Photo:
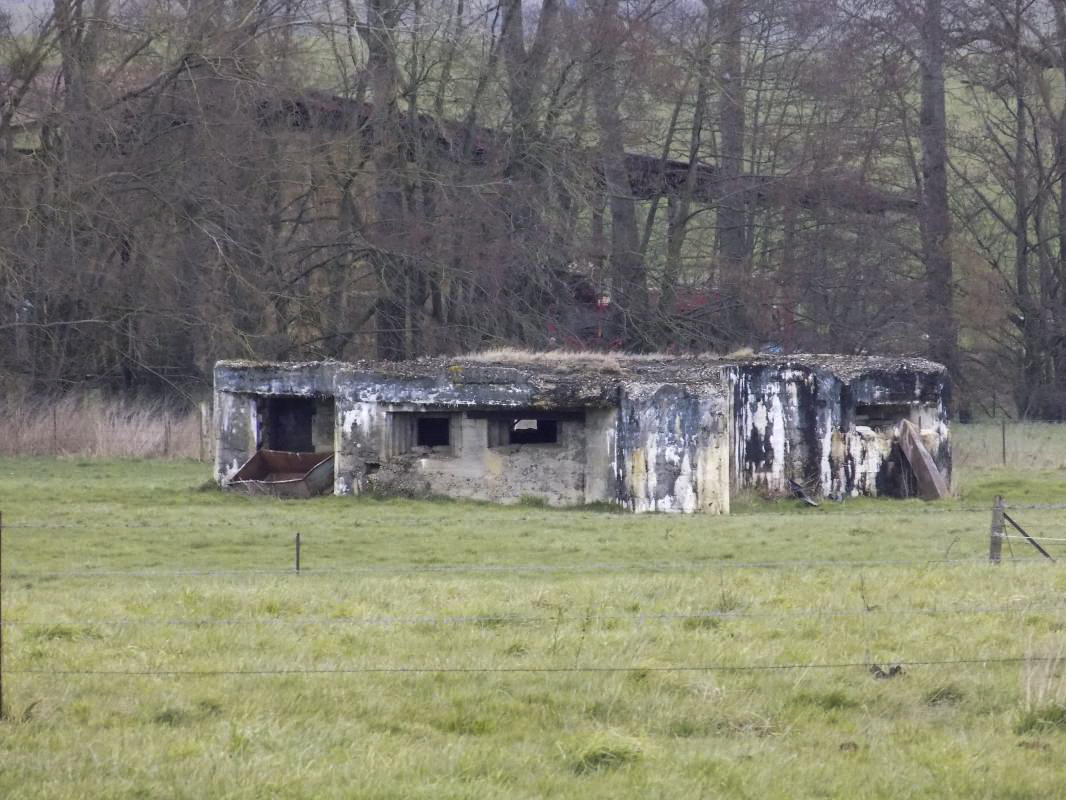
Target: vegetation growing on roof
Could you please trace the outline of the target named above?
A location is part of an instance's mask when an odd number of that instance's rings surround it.
[[[502,347],[461,355],[456,360],[460,362],[467,362],[521,366],[539,366],[554,369],[595,371],[613,374],[621,374],[622,370],[619,354],[612,352],[559,350],[539,351],[506,347]]]

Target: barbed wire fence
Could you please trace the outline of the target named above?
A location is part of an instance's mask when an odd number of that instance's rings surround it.
[[[798,513],[823,516],[827,519],[842,518],[935,516],[944,515],[989,515],[989,505],[937,505],[933,504],[909,505],[900,504],[899,508],[853,508],[845,504],[827,503],[817,510],[799,506],[792,510],[773,511],[760,508],[750,512],[742,509],[730,515],[734,518],[795,518]],[[46,531],[91,529],[98,530],[174,530],[174,523],[155,523],[146,521],[94,523],[76,522],[49,522],[23,521],[13,523],[9,521],[5,524],[5,530]],[[1017,511],[1066,511],[1066,503],[1013,503],[1004,507]],[[253,526],[257,521],[253,520],[244,524],[196,522],[197,530],[214,531]],[[322,531],[351,532],[351,523],[331,524],[318,522],[315,529]],[[570,508],[537,507],[546,517],[575,513]],[[416,524],[425,520],[419,517],[412,517],[411,522]]]
[[[990,535],[975,529],[975,536],[990,536],[989,558],[868,559],[864,560],[826,559],[738,562],[731,560],[688,562],[638,562],[563,564],[406,564],[311,568],[300,561],[299,533],[295,542],[295,562],[292,568],[75,570],[57,571],[3,571],[4,531],[30,532],[74,529],[88,526],[33,522],[5,523],[0,511],[0,720],[9,714],[4,702],[4,676],[205,678],[229,676],[397,674],[554,674],[666,672],[704,672],[759,673],[794,670],[842,670],[862,668],[877,672],[880,662],[906,668],[976,665],[998,666],[1061,661],[1062,655],[969,653],[953,658],[907,658],[735,664],[701,663],[666,665],[628,664],[599,664],[504,666],[498,664],[472,665],[367,664],[223,669],[127,669],[123,668],[79,669],[8,667],[4,663],[3,636],[5,629],[30,629],[61,625],[93,628],[241,626],[312,626],[493,625],[502,624],[527,625],[624,621],[640,625],[692,620],[767,620],[826,619],[883,615],[898,617],[961,615],[1012,615],[1038,612],[1055,613],[1066,611],[1066,603],[1060,599],[965,606],[916,606],[904,608],[826,608],[619,612],[575,615],[494,613],[445,615],[281,616],[83,618],[63,621],[6,618],[3,609],[3,579],[127,578],[300,576],[470,574],[492,575],[612,572],[643,574],[662,572],[703,572],[748,569],[808,570],[825,568],[858,569],[869,567],[908,568],[989,565],[1031,568],[1050,566],[1055,560],[1038,542],[1066,543],[1066,536],[1032,536],[1005,511],[1066,510],[1066,504],[1024,504],[1009,506],[1000,496],[993,502]],[[1021,557],[1010,551],[1011,561],[1004,561],[996,545],[1024,542],[1040,550],[1041,556]],[[91,526],[95,529],[174,528],[166,525],[123,523]],[[988,513],[987,507],[930,509],[922,513]],[[860,516],[915,512],[865,510],[851,513]],[[1006,533],[1008,521],[1019,533]]]
[[[966,658],[913,660],[867,660],[861,661],[731,665],[727,664],[655,665],[514,666],[510,667],[492,666],[371,666],[325,667],[183,670],[177,669],[145,670],[43,670],[29,669],[9,670],[9,674],[58,676],[201,677],[285,675],[404,674],[496,674],[537,673],[554,674],[613,673],[742,672],[764,672],[802,670],[834,670],[877,667],[882,662],[898,668],[963,665],[1015,665],[1029,663],[1053,663],[1059,660],[1058,656],[1029,655],[1003,656],[988,655]]]

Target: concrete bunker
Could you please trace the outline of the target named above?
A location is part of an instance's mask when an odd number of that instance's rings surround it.
[[[909,493],[909,473],[899,445],[899,424],[909,419],[940,473],[950,476],[950,448],[945,407],[948,387],[943,367],[923,360],[830,356],[756,356],[737,360],[703,356],[530,353],[506,351],[453,359],[429,358],[403,363],[341,362],[265,363],[222,361],[215,368],[216,478],[225,486],[257,450],[328,452],[334,455],[333,492],[440,495],[505,502],[536,498],[553,505],[618,504],[631,510],[728,513],[731,494],[750,489],[772,495],[788,493],[791,479],[815,495]]]

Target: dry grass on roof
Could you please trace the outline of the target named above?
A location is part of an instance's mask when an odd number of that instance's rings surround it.
[[[459,358],[464,361],[514,365],[512,366],[532,365],[556,369],[579,369],[620,374],[623,368],[616,354],[594,351],[569,351],[565,350],[545,351],[533,351],[514,348],[497,348],[464,355]]]
[[[682,355],[662,352],[638,353],[566,350],[536,351],[507,347],[502,347],[463,355],[457,360],[479,363],[519,366],[539,366],[547,369],[564,370],[580,370],[621,375],[625,365],[649,364],[684,361],[716,361],[745,358],[754,355],[750,348],[740,349],[726,356],[713,352]]]

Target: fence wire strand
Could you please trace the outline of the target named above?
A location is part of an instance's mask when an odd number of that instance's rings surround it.
[[[987,514],[990,510],[989,506],[941,506],[865,509],[854,510],[847,508],[847,500],[842,504],[826,502],[826,508],[816,512],[801,505],[791,509],[742,511],[731,515],[734,518],[789,517],[806,512],[828,518],[846,517],[901,516],[951,514]],[[271,518],[251,520],[238,524],[198,523],[189,527],[149,522],[47,522],[28,520],[5,522],[3,530],[74,530],[90,528],[101,530],[121,530],[136,529],[159,530],[180,530],[184,529],[213,530],[255,529],[264,523],[289,525],[295,529],[301,526],[300,520],[279,520]],[[1006,510],[1066,511],[1066,502],[1060,503],[1033,503],[1005,504]],[[564,519],[566,514],[581,513],[580,509],[548,509],[543,512],[546,518]],[[354,526],[349,522],[334,524],[319,524],[315,527],[321,531],[350,531]],[[417,517],[407,521],[418,524],[426,520]],[[601,514],[604,512],[584,512]]]
[[[607,572],[654,573],[697,573],[752,569],[779,570],[872,567],[932,567],[989,566],[988,558],[975,557],[963,559],[937,559],[831,560],[800,560],[739,562],[731,560],[718,560],[682,563],[672,562],[495,565],[491,564],[415,565],[385,565],[378,567],[322,568],[302,567],[298,573],[293,568],[259,569],[109,570],[81,570],[41,572],[15,571],[4,573],[3,579],[52,580],[67,578],[147,578],[293,576],[304,578],[343,575],[373,575],[396,576],[451,574],[537,574]],[[1043,558],[1020,558],[1003,564],[1052,564]]]
[[[81,570],[36,572],[28,571],[4,572],[3,578],[24,579],[97,578],[103,577],[139,578],[221,576],[250,577],[265,575],[281,576],[320,577],[339,575],[397,575],[485,573],[490,574],[617,572],[645,573],[650,572],[683,572],[694,573],[752,569],[778,570],[869,567],[926,567],[989,566],[988,558],[975,556],[970,558],[876,559],[856,560],[838,559],[771,560],[746,562],[722,559],[686,562],[600,562],[569,564],[464,564],[430,565],[404,564],[358,567],[302,567],[298,573],[292,568],[206,569],[187,569]],[[1051,564],[1045,558],[1018,558],[1005,564]]]
[[[584,623],[614,621],[629,621],[637,624],[694,620],[832,618],[865,617],[877,615],[903,616],[998,615],[1066,611],[1066,603],[1030,603],[1013,605],[934,608],[877,606],[867,608],[799,609],[788,611],[723,611],[713,610],[686,612],[649,611],[606,614],[558,615],[532,615],[503,612],[466,615],[339,616],[201,618],[128,618],[61,620],[29,620],[5,619],[0,624],[13,628],[66,626],[91,627],[186,627],[265,625],[301,627],[322,626],[381,626],[424,625],[445,626],[452,625],[543,624]]]
[[[396,674],[471,674],[556,673],[707,672],[758,672],[800,670],[870,668],[884,663],[901,668],[931,666],[992,664],[1048,663],[1061,660],[1059,656],[974,656],[960,659],[895,660],[887,659],[860,661],[796,663],[757,665],[700,664],[694,665],[592,665],[563,667],[529,666],[500,667],[496,666],[461,667],[404,665],[400,666],[367,666],[300,668],[264,668],[228,670],[216,669],[192,670],[135,670],[131,669],[59,670],[27,669],[4,670],[8,674],[54,676],[199,677],[285,675]]]
[[[930,507],[850,510],[843,504],[831,504],[826,500],[827,511],[814,511],[802,505],[789,510],[770,510],[742,511],[732,514],[733,518],[790,517],[804,512],[829,518],[844,517],[897,516],[952,514],[987,514],[991,509],[987,506]],[[31,520],[5,523],[4,530],[72,530],[90,528],[105,530],[145,529],[150,530],[182,530],[183,526],[145,522],[110,523],[82,522],[71,523],[39,522]],[[188,527],[200,530],[213,530],[254,529],[266,522],[273,524],[286,524],[296,528],[300,527],[300,520],[251,520],[237,524],[198,523]],[[1046,503],[1042,504],[1010,504],[1005,507],[1009,510],[1030,510],[1053,511],[1066,510],[1066,503]],[[582,513],[580,509],[550,509],[543,512],[546,518],[565,519],[567,514]],[[354,526],[349,522],[335,524],[317,524],[316,529],[323,531],[350,531]],[[415,524],[423,522],[424,518],[411,518]],[[605,512],[583,512],[598,514],[609,517]]]
[[[139,529],[154,530],[179,529],[183,527],[170,524],[140,523],[96,523],[90,522],[68,523],[41,523],[31,522],[4,523],[4,530],[74,530],[90,528],[98,530],[120,530]],[[989,513],[988,507],[932,508],[875,509],[862,510],[834,509],[822,512],[810,512],[829,518],[942,514],[962,514]],[[263,522],[278,524],[278,520],[251,521],[237,525],[227,524],[197,523],[194,527],[199,530],[215,530],[254,529]],[[792,517],[804,509],[797,510],[738,512],[730,516],[735,519],[774,517]],[[350,531],[354,527],[349,523],[339,524],[316,524],[316,529],[322,531]],[[565,515],[582,512],[569,509],[557,509],[544,512],[549,518],[565,519]],[[280,524],[287,524],[295,528],[301,527],[298,520],[282,520]],[[613,514],[601,512],[584,512],[598,514],[608,518]],[[1022,506],[1010,506],[1017,509],[1026,508]],[[426,521],[418,518],[417,524]],[[1066,503],[1059,508],[1066,509]],[[1044,510],[1052,510],[1051,506]]]
[[[638,624],[703,619],[775,619],[868,617],[872,615],[913,616],[1016,614],[1065,611],[1066,603],[1028,604],[934,608],[896,608],[888,607],[670,612],[638,612],[574,615],[487,613],[468,615],[250,617],[212,618],[125,618],[70,621],[0,620],[6,629],[66,625],[102,627],[189,627],[257,625],[292,626],[336,625],[371,626],[409,625],[564,624],[625,620]],[[93,569],[36,572],[14,571],[2,573],[3,579],[125,578],[297,576],[302,578],[347,575],[403,576],[408,575],[489,574],[498,575],[609,572],[651,573],[660,572],[707,573],[748,569],[779,570],[990,566],[986,557],[916,559],[813,559],[774,561],[711,560],[692,562],[639,562],[568,564],[406,564],[316,568],[186,569]],[[871,669],[883,662],[904,668],[1037,663],[1058,663],[1062,656],[974,656],[951,659],[879,660],[737,665],[718,663],[678,665],[602,664],[559,666],[492,666],[370,665],[228,669],[67,669],[5,668],[5,674],[50,677],[92,676],[182,678],[307,675],[434,674],[532,674],[728,672],[749,673],[797,670]],[[39,523],[23,521],[4,525],[4,530],[37,531],[94,529],[199,530],[235,530],[254,527],[262,522],[235,525],[213,524],[181,526],[146,523],[104,524]],[[828,509],[816,513],[823,519],[854,517],[989,513],[988,507],[949,507],[852,510]],[[1008,505],[1010,510],[1066,511],[1066,503]],[[797,515],[796,511],[768,511],[741,515],[748,518]],[[1047,564],[1043,558],[1020,558],[995,566]],[[317,526],[322,531],[351,531],[351,524]],[[1032,540],[1062,543],[1066,538],[1033,535]],[[1025,540],[1020,534],[1002,534],[1007,540]]]

